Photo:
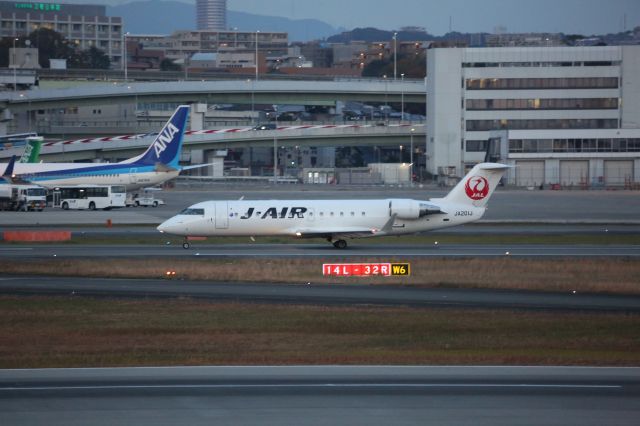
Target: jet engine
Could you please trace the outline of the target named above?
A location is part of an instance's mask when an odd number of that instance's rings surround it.
[[[396,215],[397,219],[411,220],[415,220],[430,214],[440,213],[441,211],[439,207],[435,205],[420,201],[405,199],[394,199],[390,201],[390,215]]]

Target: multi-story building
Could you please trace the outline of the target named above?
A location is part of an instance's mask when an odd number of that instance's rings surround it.
[[[154,39],[151,48],[158,48],[162,46],[165,50],[166,57],[173,59],[179,59],[191,56],[195,53],[217,53],[226,51],[249,52],[255,52],[257,46],[259,53],[268,56],[286,55],[288,51],[288,34],[284,32],[249,32],[227,31],[177,31],[172,34],[161,39]]]
[[[620,185],[640,179],[640,46],[607,46],[603,47],[557,47],[429,49],[427,56],[427,172],[461,176],[470,165],[483,160],[489,139],[500,140],[500,159],[517,166],[508,178],[511,183],[524,186],[536,186],[548,184],[571,185]]]
[[[227,29],[226,20],[227,0],[196,0],[196,12],[197,30],[224,31]]]
[[[313,63],[313,67],[322,68],[330,68],[333,64],[333,49],[325,43],[313,42],[309,42],[307,43],[295,43],[294,46],[299,46],[301,55]]]
[[[500,33],[496,34],[490,34],[485,37],[485,47],[543,47],[560,46],[565,45],[561,34],[555,33]]]
[[[0,37],[18,37],[25,36],[40,28],[48,28],[61,34],[71,43],[82,50],[95,46],[109,56],[114,68],[120,67],[123,48],[122,44],[123,26],[122,17],[106,17],[106,7],[99,5],[87,5],[37,2],[14,2],[0,1]]]

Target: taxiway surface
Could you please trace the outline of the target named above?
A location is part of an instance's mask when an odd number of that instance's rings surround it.
[[[303,283],[295,284],[234,283],[156,279],[129,279],[9,276],[0,278],[0,294],[19,295],[45,295],[140,298],[189,298],[228,302],[329,305],[434,307],[500,309],[536,309],[568,311],[574,310],[623,312],[640,313],[640,296],[621,296],[601,294],[583,294],[579,291],[563,293],[474,289],[437,289],[381,285],[371,286],[362,284],[338,285]]]
[[[0,410],[3,425],[107,425],[122,424],[151,425],[201,424],[266,425],[347,425],[412,425],[419,424],[495,426],[500,425],[636,425],[640,414],[640,368],[527,367],[315,366],[267,367],[199,367],[20,370],[0,370]]]
[[[84,245],[35,245],[25,244],[0,246],[0,257],[17,259],[40,258],[136,258],[140,259],[152,257],[180,258],[201,257],[219,258],[230,257],[236,258],[247,257],[288,257],[292,258],[301,257],[321,258],[328,257],[352,258],[357,257],[439,257],[443,258],[460,257],[499,257],[504,256],[538,258],[577,257],[624,257],[635,258],[640,257],[640,245],[582,245],[540,244],[535,245],[519,244],[447,244],[413,245],[401,244],[399,239],[399,244],[359,244],[356,240],[346,249],[340,250],[327,243],[303,244],[223,244],[217,245],[193,243],[190,249],[185,250],[179,245]]]

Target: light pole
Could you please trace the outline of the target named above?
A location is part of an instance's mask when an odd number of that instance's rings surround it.
[[[247,82],[251,84],[251,123],[253,126],[254,122],[254,111],[255,107],[254,88],[254,84],[252,80],[251,79],[247,79]]]
[[[383,77],[385,86],[385,99],[384,118],[387,123],[388,126],[388,116],[387,112],[388,104],[388,94],[387,77],[386,73]]]
[[[258,34],[261,32],[258,30],[256,31],[255,46],[255,80],[258,81],[259,72],[258,67]]]
[[[128,32],[123,34],[123,57],[124,77],[125,83],[128,82],[128,76],[127,55],[127,43],[126,38],[129,33]]]
[[[394,46],[394,81],[398,80],[397,79],[397,32],[394,32],[393,38]]]
[[[13,43],[13,67],[14,87],[14,93],[17,89],[17,71],[16,50],[16,43],[19,39],[18,38],[14,38]]]
[[[415,129],[416,128],[411,128],[410,132],[410,183],[412,187],[413,185],[413,177],[414,161],[413,156],[414,152],[413,143],[413,136]]]
[[[401,117],[400,122],[402,125],[402,123],[404,119],[404,88],[403,84],[404,78],[404,73],[401,73],[401,86],[402,84],[401,91]]]
[[[278,164],[277,151],[277,138],[278,124],[277,120],[278,116],[277,109],[277,105],[273,105],[273,107],[275,114],[275,122],[274,137],[274,168],[273,172],[274,176],[274,185],[278,184],[277,183],[277,168]]]
[[[187,59],[188,54],[185,50],[184,55],[184,80],[187,81],[188,79],[188,57]]]

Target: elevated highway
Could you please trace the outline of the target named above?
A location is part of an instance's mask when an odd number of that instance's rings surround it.
[[[88,105],[103,105],[139,102],[158,103],[193,103],[197,102],[209,104],[227,103],[244,104],[292,104],[326,106],[334,106],[337,101],[386,102],[425,103],[426,88],[422,80],[404,80],[376,79],[368,80],[362,79],[329,81],[265,80],[256,81],[248,79],[242,80],[155,82],[117,83],[90,84],[61,89],[41,89],[0,93],[0,108],[9,110],[16,113],[41,109],[61,108]]]
[[[412,135],[415,146],[425,143],[425,123],[414,123],[412,124],[394,124],[386,126],[366,125],[335,125],[279,126],[277,130],[255,130],[251,127],[193,131],[186,132],[184,142],[184,150],[188,152],[193,149],[203,150],[248,147],[272,147],[275,139],[280,147],[303,146],[360,146],[409,145]],[[154,134],[140,134],[120,136],[70,140],[51,142],[43,144],[40,156],[44,162],[69,161],[88,161],[99,158],[114,160],[133,156],[147,148],[153,140]],[[0,150],[0,158],[5,160],[14,155],[21,156],[23,147]]]

